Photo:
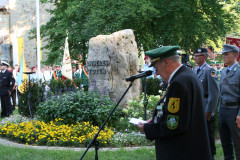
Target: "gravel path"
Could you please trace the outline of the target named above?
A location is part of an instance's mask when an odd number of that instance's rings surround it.
[[[86,148],[81,148],[65,147],[56,147],[50,146],[52,147],[46,146],[37,146],[21,144],[14,142],[8,140],[4,138],[0,138],[0,144],[3,145],[8,146],[12,146],[22,148],[29,148],[38,149],[55,150],[64,150],[81,151],[85,151]],[[145,146],[143,147],[124,147],[125,150],[134,150],[142,148],[154,148],[154,146]],[[114,151],[122,149],[120,148],[102,148],[100,147],[99,151]],[[89,149],[91,150],[89,151],[94,150],[94,146]]]

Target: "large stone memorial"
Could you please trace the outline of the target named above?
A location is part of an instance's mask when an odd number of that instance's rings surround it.
[[[116,32],[110,35],[100,35],[96,37],[90,39],[89,44],[89,50],[87,62],[87,65],[89,77],[89,91],[98,91],[101,95],[108,94],[113,101],[117,102],[127,88],[130,82],[126,82],[125,78],[138,73],[137,71],[139,67],[138,51],[137,46],[133,32],[131,29],[127,29]],[[134,99],[140,95],[140,79],[134,81],[134,84],[128,92],[125,97],[120,104],[122,106],[127,106],[128,99]]]

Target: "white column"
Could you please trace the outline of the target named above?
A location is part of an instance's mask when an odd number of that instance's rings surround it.
[[[39,12],[39,0],[36,0],[36,13],[37,27],[37,72],[38,74],[37,75],[39,80],[40,72],[40,67],[41,69],[40,62],[40,27]]]

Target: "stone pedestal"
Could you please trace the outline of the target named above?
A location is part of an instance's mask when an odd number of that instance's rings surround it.
[[[125,78],[136,74],[139,67],[138,51],[136,42],[135,41],[135,37],[132,30],[129,29],[125,30],[119,31],[109,35],[100,35],[89,40],[89,51],[88,56],[87,63],[89,78],[89,90],[94,91],[98,90],[101,95],[106,94],[110,96],[113,101],[117,102],[121,96],[127,88],[130,82],[126,82]],[[140,95],[140,80],[135,80],[134,84],[120,104],[122,106],[127,106],[128,100],[134,99]]]

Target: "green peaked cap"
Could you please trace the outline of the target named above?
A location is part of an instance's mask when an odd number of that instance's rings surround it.
[[[76,64],[72,64],[72,67],[76,67]]]
[[[58,62],[54,65],[57,66],[61,66],[61,63]]]
[[[177,46],[162,46],[162,47],[147,51],[146,54],[148,56],[151,58],[151,64],[152,62],[151,66],[153,66],[153,64],[159,60],[163,59],[164,58],[170,57],[171,56],[179,54],[177,52],[177,50],[181,47]]]
[[[216,64],[214,61],[210,61],[209,64]]]

